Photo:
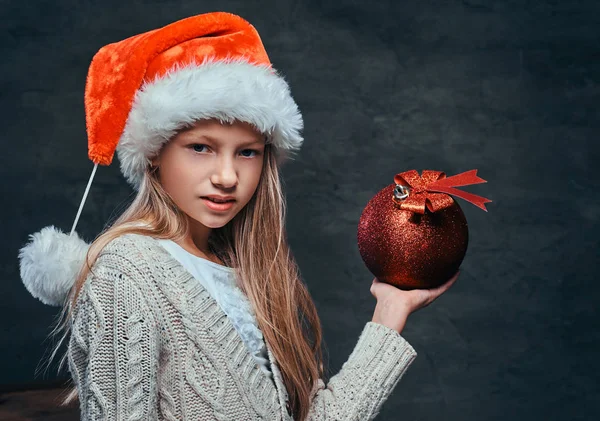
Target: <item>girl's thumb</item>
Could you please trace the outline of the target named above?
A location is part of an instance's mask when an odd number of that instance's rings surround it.
[[[379,290],[379,285],[377,285],[381,282],[376,278],[374,278],[370,289],[371,294],[376,298],[377,298],[377,294]]]

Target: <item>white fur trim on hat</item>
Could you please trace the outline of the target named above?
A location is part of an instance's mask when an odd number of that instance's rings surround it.
[[[240,121],[254,125],[262,133],[268,134],[276,149],[284,151],[299,149],[303,141],[301,134],[303,123],[298,107],[291,96],[289,87],[285,80],[272,69],[265,66],[254,65],[238,59],[229,61],[206,61],[200,65],[194,63],[180,68],[177,66],[163,76],[145,84],[137,91],[125,128],[117,147],[121,170],[128,182],[138,189],[144,172],[151,160],[159,151],[163,144],[175,135],[176,131],[199,120],[215,118],[225,122]]]
[[[79,238],[75,232],[71,235],[66,234],[52,226],[43,228],[40,232],[30,235],[31,241],[19,251],[20,267],[20,275],[25,286],[30,293],[44,303],[55,306],[61,306],[64,302],[80,271],[84,264],[89,246],[86,242]]]

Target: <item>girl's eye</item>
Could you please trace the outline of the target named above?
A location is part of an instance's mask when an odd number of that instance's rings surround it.
[[[250,157],[258,155],[258,151],[250,149],[246,149],[242,151],[242,154],[244,154],[245,152],[249,152],[250,153],[255,155],[244,155],[242,156],[249,157]]]
[[[190,147],[194,152],[199,153],[207,152],[209,150],[208,149],[207,145],[201,144],[194,144],[190,145]],[[246,149],[240,152],[242,156],[247,157],[253,157],[259,155],[259,151],[257,150],[250,149]]]
[[[192,147],[192,149],[196,152],[203,152],[202,148],[206,148],[206,145],[200,144],[194,144],[190,146]]]

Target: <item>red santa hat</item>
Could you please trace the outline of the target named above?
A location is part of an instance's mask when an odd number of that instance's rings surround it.
[[[85,91],[85,106],[89,158],[95,164],[70,234],[65,234],[51,225],[30,236],[30,242],[19,251],[20,271],[23,282],[32,295],[49,305],[62,305],[83,264],[89,245],[78,237],[75,228],[98,165],[110,165],[116,151],[122,173],[136,191],[151,160],[178,130],[198,120],[214,118],[224,122],[242,121],[251,124],[267,136],[267,142],[272,143],[279,162],[283,162],[291,152],[301,147],[303,120],[286,81],[273,69],[258,33],[252,25],[240,17],[229,13],[216,12],[191,17],[101,48],[94,57],[89,69]]]

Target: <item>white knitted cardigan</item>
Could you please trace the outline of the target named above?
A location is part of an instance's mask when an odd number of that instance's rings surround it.
[[[73,312],[72,331],[67,351],[69,368],[78,390],[82,420],[290,420],[288,398],[277,364],[267,342],[268,355],[273,373],[274,382],[261,370],[227,317],[209,293],[153,238],[128,233],[110,242],[101,253],[83,287]],[[404,338],[395,331],[379,324],[367,322],[353,351],[341,370],[325,385],[320,379],[314,387],[308,420],[372,420],[378,413],[382,405],[417,355]]]
[[[192,275],[196,278],[215,300],[227,316],[261,369],[271,378],[272,374],[268,366],[269,362],[263,335],[258,325],[252,306],[247,297],[238,285],[234,269],[192,254],[172,240],[158,239],[158,243],[164,248]]]

